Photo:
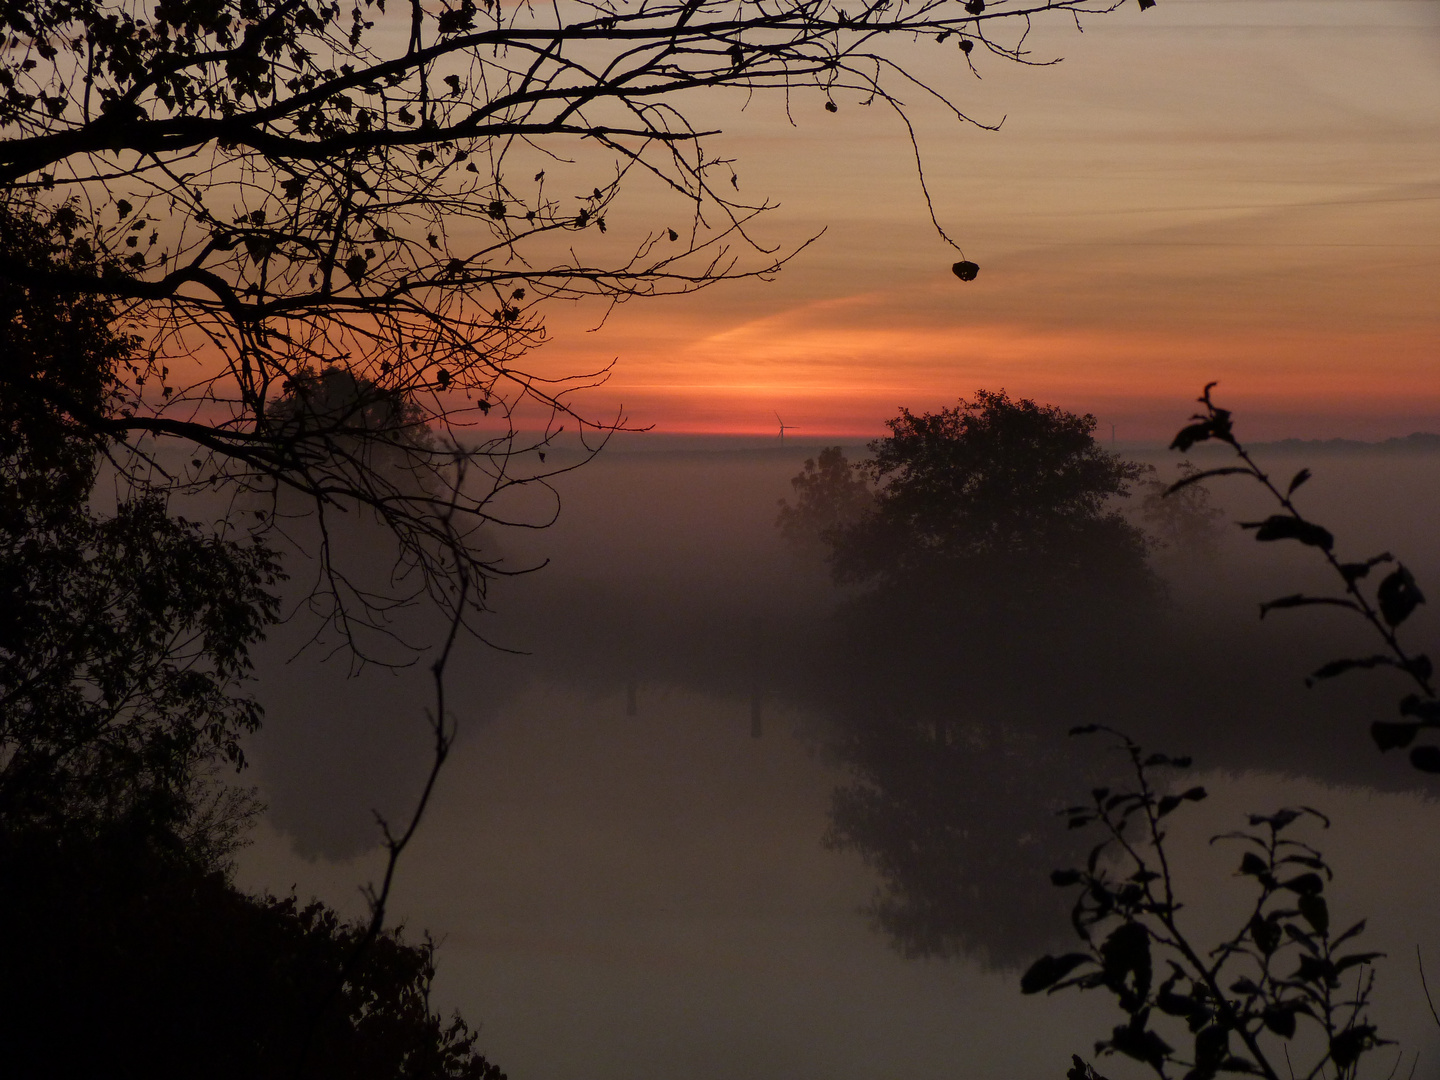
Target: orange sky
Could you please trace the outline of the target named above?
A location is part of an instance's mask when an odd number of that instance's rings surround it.
[[[598,308],[550,311],[551,341],[535,359],[545,370],[572,371],[618,360],[610,383],[584,400],[599,415],[622,405],[632,422],[665,431],[773,432],[775,411],[806,434],[874,434],[899,405],[931,409],[984,386],[1095,413],[1123,439],[1168,436],[1204,382],[1216,379],[1251,437],[1387,436],[1440,427],[1440,4],[1430,0],[1165,0],[1143,15],[1135,6],[1086,21],[1083,35],[1061,19],[1031,38],[1038,58],[1065,56],[1058,66],[1024,68],[985,56],[961,103],[980,119],[1006,121],[996,134],[964,127],[918,105],[913,109],[938,218],[982,268],[978,280],[962,285],[948,270],[958,256],[937,237],[924,211],[905,133],[891,118],[842,99],[834,116],[806,102],[792,129],[772,101],[714,115],[747,195],[767,195],[781,204],[759,231],[766,240],[790,245],[826,229],[775,281],[724,284],[696,296],[635,302],[617,310],[597,333]],[[920,66],[944,77],[955,56],[930,44]]]

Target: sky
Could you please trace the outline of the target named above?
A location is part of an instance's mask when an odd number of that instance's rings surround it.
[[[1145,13],[1129,2],[1111,15],[1037,23],[1029,42],[1036,67],[977,52],[972,77],[946,45],[908,47],[921,77],[958,88],[958,104],[997,132],[960,124],[919,100],[908,100],[937,219],[981,273],[963,284],[949,270],[959,256],[930,224],[906,131],[893,115],[840,98],[834,115],[800,98],[787,119],[777,99],[707,100],[701,113],[725,134],[717,146],[736,161],[741,193],[778,202],[757,233],[789,251],[818,235],[773,281],[723,283],[697,295],[632,302],[604,317],[600,307],[553,308],[538,367],[564,373],[615,363],[607,385],[580,398],[584,410],[662,432],[777,433],[777,415],[804,435],[874,436],[899,406],[932,410],[984,387],[1092,413],[1122,440],[1168,438],[1204,384],[1216,379],[1246,438],[1387,437],[1440,427],[1440,4],[1430,0],[1163,0]]]

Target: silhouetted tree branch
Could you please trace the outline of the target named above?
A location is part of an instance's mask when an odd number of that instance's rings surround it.
[[[850,11],[829,0],[610,0],[542,5],[446,0],[439,7],[369,0],[343,10],[337,0],[229,0],[138,5],[121,0],[41,0],[0,14],[0,192],[11,217],[43,219],[72,258],[36,261],[8,249],[0,277],[40,294],[99,294],[125,302],[125,323],[144,343],[137,360],[120,371],[113,409],[75,409],[70,419],[110,442],[115,461],[139,485],[194,492],[224,485],[299,494],[316,506],[361,505],[393,533],[410,583],[452,610],[458,596],[442,562],[457,545],[468,552],[470,607],[483,608],[486,578],[505,569],[465,543],[484,522],[543,525],[548,516],[508,517],[503,492],[546,479],[542,452],[561,426],[579,430],[592,450],[623,417],[593,422],[572,408],[573,393],[603,380],[609,368],[553,375],[530,360],[545,339],[544,305],[593,297],[611,304],[775,272],[790,256],[758,240],[751,227],[771,203],[741,196],[733,162],[715,150],[720,105],[763,91],[783,95],[788,107],[882,103],[905,118],[913,96],[967,122],[956,81],[934,86],[911,71],[920,42],[958,45],[957,77],[972,75],[978,46],[999,58],[1034,64],[1025,42],[1033,18],[1049,13],[1110,12],[1119,0],[871,0]],[[408,401],[434,433],[430,443],[407,445],[404,484],[337,448],[391,437],[395,431],[347,416],[317,428],[277,430],[269,417],[310,373],[340,367],[362,392]],[[385,602],[336,580],[334,601],[363,621],[384,622]],[[160,473],[146,436],[200,449],[194,468]],[[33,391],[59,410],[73,409],[48,383]],[[456,462],[465,459],[471,487],[456,484]]]
[[[1261,521],[1239,523],[1244,529],[1253,530],[1258,541],[1294,540],[1319,552],[1343,586],[1340,595],[1319,596],[1293,594],[1260,604],[1261,618],[1273,610],[1320,606],[1349,610],[1364,621],[1381,640],[1383,652],[1361,657],[1340,658],[1326,663],[1314,671],[1306,683],[1331,678],[1355,670],[1383,667],[1399,669],[1418,691],[1404,696],[1398,707],[1404,721],[1375,721],[1371,727],[1372,736],[1381,750],[1409,747],[1422,729],[1440,728],[1440,699],[1436,695],[1431,658],[1425,654],[1410,651],[1399,639],[1399,628],[1425,600],[1411,572],[1388,551],[1360,561],[1344,562],[1334,553],[1334,538],[1329,530],[1305,517],[1292,499],[1297,490],[1312,477],[1308,468],[1299,469],[1282,491],[1235,437],[1231,412],[1214,404],[1210,394],[1216,383],[1207,384],[1199,400],[1205,410],[1177,434],[1170,447],[1184,452],[1201,441],[1216,440],[1229,445],[1243,464],[1196,471],[1169,486],[1172,494],[1206,478],[1233,475],[1249,476],[1273,498],[1282,511]],[[1417,770],[1440,773],[1440,747],[1425,745],[1412,747],[1409,758]],[[1362,586],[1373,569],[1392,563],[1394,567],[1369,594]]]

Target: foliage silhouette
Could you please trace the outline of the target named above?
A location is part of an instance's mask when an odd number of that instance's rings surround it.
[[[780,500],[776,524],[783,540],[799,554],[826,553],[841,530],[851,526],[873,508],[875,499],[868,480],[846,459],[841,446],[824,447],[816,459],[806,459],[801,473],[790,480],[797,503],[792,507],[785,498]]]
[[[244,765],[240,739],[259,725],[259,707],[241,690],[250,670],[249,650],[277,614],[274,590],[280,575],[273,553],[253,541],[233,542],[169,514],[158,495],[121,499],[111,514],[99,515],[89,507],[104,447],[68,415],[44,406],[44,398],[63,395],[100,410],[114,392],[113,369],[133,356],[135,342],[112,329],[113,306],[100,298],[43,296],[12,282],[0,282],[0,350],[5,357],[4,385],[34,391],[0,395],[0,819],[9,827],[102,829],[120,821],[144,818],[156,829],[175,831],[222,863],[246,810],[243,794],[217,789],[216,767]],[[54,240],[40,225],[0,216],[0,240],[42,256]]]
[[[981,389],[971,401],[918,416],[905,409],[887,423],[891,434],[871,444],[872,457],[857,466],[877,487],[874,508],[852,524],[835,530],[831,540],[833,573],[838,582],[875,582],[892,587],[904,581],[961,575],[972,589],[984,580],[1001,581],[1006,589],[1025,588],[1036,594],[1061,589],[1146,587],[1152,583],[1145,562],[1147,546],[1143,535],[1107,502],[1126,493],[1144,470],[1107,453],[1094,439],[1095,418]]]
[[[1113,735],[1129,759],[1132,787],[1094,789],[1089,803],[1061,811],[1071,829],[1098,825],[1104,835],[1081,868],[1054,872],[1055,886],[1078,889],[1071,921],[1086,951],[1038,959],[1020,980],[1023,994],[1072,988],[1109,991],[1128,1018],[1095,1046],[1096,1054],[1120,1053],[1144,1063],[1162,1079],[1184,1069],[1185,1080],[1208,1080],[1223,1073],[1280,1077],[1355,1077],[1361,1057],[1384,1042],[1366,1016],[1377,953],[1340,950],[1364,931],[1364,921],[1333,934],[1324,891],[1333,875],[1318,849],[1292,837],[1293,826],[1310,819],[1328,828],[1328,819],[1309,807],[1282,809],[1271,815],[1249,815],[1248,829],[1216,836],[1211,842],[1234,842],[1243,849],[1238,874],[1254,881],[1255,895],[1235,933],[1207,948],[1184,929],[1167,847],[1167,818],[1186,804],[1207,797],[1201,786],[1166,795],[1150,779],[1155,769],[1189,768],[1190,760],[1146,753],[1129,738],[1096,724],[1073,729],[1072,736],[1104,732]],[[1287,1045],[1304,1046],[1307,1027],[1319,1034],[1314,1064],[1294,1070]],[[1091,1077],[1094,1069],[1077,1057],[1070,1076]]]
[[[1152,474],[1140,483],[1141,498],[1138,516],[1143,526],[1154,541],[1158,555],[1191,561],[1211,561],[1218,556],[1224,512],[1212,503],[1209,490],[1203,482],[1188,482],[1179,489]],[[1187,460],[1178,464],[1180,479],[1185,481],[1200,470]]]
[[[1240,523],[1243,528],[1254,531],[1257,541],[1293,540],[1317,550],[1333,571],[1343,589],[1338,594],[1319,596],[1304,594],[1286,595],[1259,605],[1262,619],[1272,610],[1319,606],[1346,609],[1367,623],[1380,639],[1384,651],[1366,656],[1341,658],[1324,663],[1307,678],[1307,685],[1355,670],[1383,667],[1398,669],[1416,689],[1399,702],[1400,721],[1374,721],[1371,736],[1382,751],[1410,747],[1410,761],[1417,770],[1440,774],[1440,746],[1412,744],[1423,730],[1440,728],[1440,702],[1433,679],[1433,663],[1427,654],[1409,651],[1399,639],[1399,629],[1425,599],[1411,572],[1388,552],[1359,561],[1343,561],[1334,553],[1335,539],[1328,529],[1304,517],[1293,500],[1296,491],[1312,477],[1309,469],[1299,469],[1282,491],[1235,437],[1231,412],[1214,404],[1210,395],[1215,383],[1208,384],[1198,400],[1205,409],[1174,437],[1171,447],[1183,452],[1200,442],[1215,440],[1229,445],[1243,464],[1203,470],[1182,478],[1167,489],[1172,495],[1205,478],[1236,475],[1249,477],[1271,495],[1282,511],[1259,521]],[[1394,566],[1368,593],[1364,584],[1378,567]]]
[[[197,866],[185,851],[159,846],[147,831],[118,827],[95,837],[0,830],[0,916],[9,928],[0,983],[0,1034],[5,1042],[7,1072],[16,1076],[178,1078],[202,1075],[239,1080],[339,1080],[505,1080],[502,1072],[475,1050],[476,1035],[458,1015],[447,1020],[433,1011],[429,999],[435,952],[432,943],[409,944],[400,930],[386,931],[356,953],[367,927],[343,920],[322,903],[241,894],[219,873]],[[329,1000],[336,985],[340,991],[317,1022],[316,1003]],[[295,1069],[308,1043],[304,1069]]]

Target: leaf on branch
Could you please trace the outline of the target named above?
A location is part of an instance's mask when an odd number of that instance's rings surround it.
[[[963,260],[953,264],[952,271],[962,282],[969,282],[975,280],[978,275],[979,267],[976,263],[967,260]]]
[[[1377,565],[1393,561],[1393,556],[1387,552],[1360,563],[1341,563],[1339,569],[1347,584],[1351,584],[1367,576],[1370,570]]]
[[[1193,417],[1197,422],[1187,426],[1178,433],[1170,445],[1170,449],[1185,452],[1198,442],[1207,441],[1213,438],[1233,444],[1231,413],[1227,410],[1211,407],[1210,415]],[[1202,401],[1207,401],[1209,387],[1207,387],[1206,396]]]
[[[1322,597],[1310,597],[1299,594],[1294,594],[1260,604],[1260,616],[1262,620],[1270,610],[1319,605],[1344,607],[1359,612],[1359,606],[1352,601],[1344,598]]]
[[[1100,1074],[1096,1070],[1077,1055],[1072,1055],[1072,1067],[1067,1073],[1067,1080],[1109,1080]]]
[[[1146,1030],[1143,1026],[1144,1010],[1136,1016],[1141,1020],[1140,1026],[1135,1024],[1116,1028],[1113,1033],[1110,1045],[1115,1049],[1131,1057],[1148,1064],[1157,1071],[1162,1070],[1165,1061],[1174,1050],[1155,1031]]]
[[[1282,937],[1282,933],[1278,924],[1272,919],[1262,917],[1257,914],[1252,920],[1248,929],[1250,936],[1262,953],[1267,956],[1274,953],[1279,946]]]
[[[1312,474],[1308,468],[1301,468],[1294,476],[1290,482],[1286,492],[1287,498],[1291,495],[1302,485],[1312,478]]]
[[[1424,721],[1435,721],[1440,722],[1440,701],[1421,698],[1417,695],[1411,694],[1402,699],[1399,708],[1400,715],[1414,716]]]
[[[1293,1038],[1296,1030],[1296,1013],[1294,1009],[1283,1006],[1273,1006],[1264,1010],[1262,1017],[1265,1026],[1274,1033],[1286,1039]]]
[[[1204,470],[1188,474],[1167,487],[1162,495],[1166,497],[1193,484],[1197,483],[1209,478],[1228,475],[1254,475],[1253,470],[1247,467],[1230,466]]]
[[[1073,953],[1058,957],[1047,955],[1034,962],[1021,979],[1021,993],[1029,995],[1048,989],[1082,964],[1093,962],[1093,958],[1087,954]]]
[[[1303,896],[1312,896],[1320,894],[1324,887],[1324,880],[1320,875],[1313,873],[1307,873],[1298,876],[1286,882],[1282,883],[1281,887]]]
[[[1377,590],[1377,598],[1382,615],[1390,626],[1398,626],[1425,600],[1410,571],[1400,564],[1381,583]]]
[[[1440,773],[1440,748],[1426,745],[1414,748],[1410,753],[1410,759],[1413,767],[1420,771],[1431,773]]]
[[[1129,1010],[1140,1007],[1148,996],[1152,977],[1152,965],[1149,933],[1143,924],[1127,920],[1110,934],[1100,949],[1106,984],[1118,997],[1122,1008]]]
[[[1371,952],[1352,954],[1341,959],[1335,964],[1335,970],[1337,974],[1342,973],[1352,967],[1370,964],[1376,959],[1383,958],[1386,954],[1378,952]]]
[[[1318,934],[1323,937],[1328,931],[1329,923],[1328,907],[1323,897],[1317,894],[1306,894],[1299,897],[1297,906],[1301,914],[1314,930]]]
[[[1358,1024],[1348,1028],[1330,1040],[1330,1057],[1339,1069],[1344,1070],[1355,1063],[1363,1053],[1382,1042],[1376,1038],[1376,1029],[1371,1025]]]
[[[1366,925],[1366,920],[1362,919],[1348,929],[1332,941],[1331,945],[1332,951],[1337,948],[1346,941],[1362,933]]]
[[[1371,736],[1381,751],[1398,748],[1404,748],[1410,745],[1422,725],[1417,723],[1375,721],[1371,726]]]
[[[1333,535],[1323,527],[1292,515],[1272,515],[1263,521],[1239,523],[1243,529],[1256,529],[1256,540],[1264,542],[1286,539],[1294,539],[1309,546],[1313,546],[1329,551],[1333,546]]]
[[[1386,655],[1375,655],[1364,658],[1334,660],[1323,665],[1315,671],[1307,681],[1308,686],[1315,681],[1332,678],[1349,671],[1357,669],[1371,669],[1382,666],[1399,666],[1395,659]]]

